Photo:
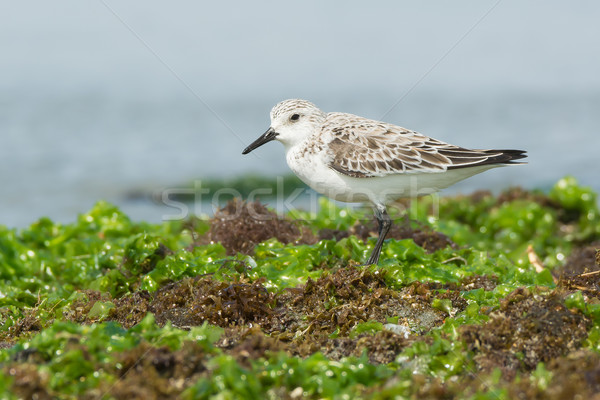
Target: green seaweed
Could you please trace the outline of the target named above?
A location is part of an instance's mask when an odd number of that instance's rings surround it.
[[[168,386],[168,375],[193,369],[183,386],[168,389],[173,398],[275,398],[282,397],[339,398],[442,397],[507,398],[531,392],[555,393],[554,381],[562,375],[559,357],[576,357],[585,350],[585,360],[600,352],[600,301],[595,280],[583,288],[562,277],[561,269],[574,249],[600,240],[600,217],[596,194],[566,176],[547,193],[514,191],[496,196],[423,197],[412,201],[409,226],[446,234],[456,245],[427,251],[411,238],[386,240],[379,265],[361,266],[374,247],[375,237],[362,241],[353,228],[371,220],[371,210],[348,208],[321,197],[319,212],[292,211],[287,217],[300,221],[316,238],[323,228],[348,232],[341,240],[325,239],[302,243],[280,243],[275,237],[254,245],[252,253],[231,253],[223,244],[201,240],[215,222],[198,219],[151,224],[132,221],[115,206],[101,201],[71,224],[58,224],[44,217],[23,230],[0,226],[0,368],[0,397],[15,398],[31,395],[27,390],[45,390],[49,397],[70,398],[92,392],[118,393],[120,380],[132,379],[128,385],[144,385],[153,380],[123,360],[157,354],[157,362],[142,365],[167,378],[154,380]],[[509,354],[510,369],[486,369],[485,350],[468,340],[513,302],[520,304],[533,296],[548,300],[554,309],[561,306],[585,337],[562,347],[559,339],[553,345],[556,353],[533,366],[526,364],[527,352]],[[351,276],[360,292],[349,292],[335,279],[325,280],[322,314],[296,314],[315,305],[302,303],[315,289],[315,282],[345,268],[355,268],[360,273]],[[212,309],[231,315],[257,299],[268,300],[247,312],[261,311],[253,323],[230,321],[221,328],[189,317]],[[186,296],[186,285],[199,277],[216,283],[213,292],[202,299],[205,310],[181,310],[180,296]],[[158,295],[163,296],[161,318],[143,310]],[[370,296],[382,296],[386,312],[372,314]],[[406,327],[410,340],[384,329],[385,322]],[[145,311],[128,329],[118,315]],[[415,316],[430,315],[433,321],[425,328],[414,322]],[[401,212],[393,212],[396,226],[408,223]],[[493,285],[478,284],[477,279],[492,279]],[[536,254],[544,268],[530,258],[531,252]],[[243,298],[244,293],[254,293],[255,299]],[[170,292],[163,289],[185,282]],[[194,362],[185,360],[186,355],[196,357]],[[295,310],[289,315],[282,315],[283,310]],[[507,312],[507,321],[517,316]],[[298,327],[288,333],[284,327]]]

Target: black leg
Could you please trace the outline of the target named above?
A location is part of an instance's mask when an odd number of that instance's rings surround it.
[[[375,216],[378,222],[379,226],[379,236],[374,249],[367,262],[366,265],[377,264],[379,260],[384,240],[392,224],[392,222],[386,210],[385,206],[375,206]]]

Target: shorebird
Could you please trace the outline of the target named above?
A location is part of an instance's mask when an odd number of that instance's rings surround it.
[[[386,206],[399,198],[430,194],[471,176],[495,167],[524,163],[514,161],[527,157],[524,150],[493,150],[469,149],[443,142],[395,125],[350,114],[337,112],[325,113],[309,101],[291,98],[274,105],[270,113],[271,124],[267,131],[242,151],[244,155],[273,140],[280,141],[285,147],[287,164],[301,180],[316,191],[330,198],[345,202],[368,202],[372,204],[378,224],[378,240],[366,264],[378,264],[384,240],[392,224]]]

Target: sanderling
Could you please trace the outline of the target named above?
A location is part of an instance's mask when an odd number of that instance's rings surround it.
[[[272,140],[279,140],[285,146],[287,163],[294,173],[311,188],[333,199],[346,202],[369,202],[373,205],[375,216],[379,224],[379,238],[366,264],[377,264],[385,237],[392,223],[385,206],[400,198],[433,193],[466,178],[492,168],[512,164],[523,164],[513,161],[527,157],[524,150],[472,150],[446,143],[398,126],[345,113],[325,113],[308,101],[296,99],[281,101],[270,111],[271,125],[265,133],[242,151],[244,155]]]

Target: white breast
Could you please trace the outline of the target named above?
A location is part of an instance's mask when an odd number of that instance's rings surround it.
[[[313,143],[308,145],[298,145],[286,150],[286,159],[289,167],[303,182],[316,191],[336,200],[348,202],[359,202],[368,201],[371,199],[362,195],[358,195],[355,191],[341,175],[329,167],[329,161],[328,156],[322,148]]]

